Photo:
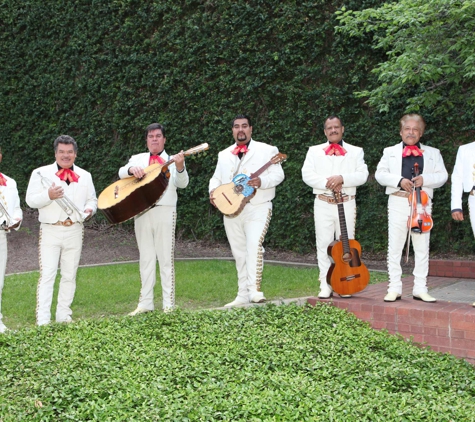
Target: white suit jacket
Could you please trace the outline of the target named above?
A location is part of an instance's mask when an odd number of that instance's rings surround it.
[[[186,168],[180,173],[176,170],[176,166],[173,162],[168,168],[170,172],[170,179],[167,188],[161,198],[157,202],[158,205],[172,206],[176,206],[178,197],[177,194],[177,188],[186,188],[189,182],[189,177]],[[131,177],[128,172],[129,168],[138,166],[144,169],[149,166],[150,155],[149,151],[132,156],[127,164],[119,169],[119,178],[121,179]],[[166,163],[170,158],[164,149],[160,156]]]
[[[402,141],[396,145],[384,149],[383,155],[377,167],[375,177],[379,184],[386,187],[386,194],[390,195],[395,192],[400,190],[399,183],[402,177],[402,159],[403,143]],[[448,175],[441,155],[439,149],[421,144],[420,148],[423,150],[424,163],[422,177],[423,175],[423,184],[422,188],[432,199],[433,195],[433,189],[440,187],[447,181]]]
[[[92,209],[94,214],[97,209],[97,200],[91,174],[74,164],[73,171],[79,175],[79,180],[68,185],[55,174],[59,169],[56,163],[35,169],[31,175],[26,194],[26,202],[32,208],[37,208],[39,211],[39,222],[44,223],[53,224],[59,221],[63,221],[69,218],[75,222],[79,221],[79,217],[76,212],[69,216],[56,201],[49,198],[48,191],[48,187],[44,185],[38,172],[56,185],[60,185],[64,190],[64,195],[68,197],[77,207],[82,212],[86,209]]]
[[[3,205],[6,209],[8,213],[12,220],[11,225],[15,224],[18,220],[22,220],[23,216],[22,211],[20,205],[20,201],[16,183],[15,180],[3,174],[3,175],[6,180],[6,186],[0,186],[0,199]],[[0,216],[0,223],[6,222],[5,216]],[[18,230],[19,226],[15,229]]]
[[[230,146],[218,154],[218,162],[212,178],[209,182],[209,192],[226,183],[230,183],[236,175],[243,174],[250,176],[268,163],[279,152],[278,148],[268,144],[251,139],[249,146],[249,150],[240,160],[238,156],[231,152],[236,147],[236,143]],[[256,205],[273,200],[275,196],[275,187],[283,181],[285,178],[281,163],[277,164],[271,164],[264,172],[260,174],[261,182],[261,187],[256,189],[256,193],[249,203]]]
[[[331,144],[327,141],[326,143],[310,147],[307,153],[302,170],[302,178],[305,183],[313,188],[313,194],[331,193],[331,190],[326,188],[327,178],[336,175],[341,175],[343,179],[342,191],[348,195],[356,195],[356,187],[365,183],[369,174],[367,167],[364,160],[364,153],[362,148],[354,146],[343,141],[342,147],[348,152],[343,156],[327,156],[324,150]]]
[[[463,192],[470,192],[475,184],[475,142],[474,142],[460,146],[457,153],[456,160],[451,179],[452,184],[451,191],[451,210],[462,209],[462,196]]]

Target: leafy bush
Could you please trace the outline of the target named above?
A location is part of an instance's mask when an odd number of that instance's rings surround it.
[[[284,165],[286,180],[278,187],[267,241],[270,246],[306,252],[314,248],[313,197],[311,189],[302,182],[300,170],[309,146],[325,141],[321,124],[328,115],[336,113],[343,117],[348,142],[364,147],[369,169],[373,173],[385,147],[399,141],[398,120],[405,107],[405,93],[390,112],[382,114],[371,109],[352,94],[378,85],[370,70],[385,58],[385,52],[372,50],[370,36],[354,40],[334,31],[338,22],[335,14],[344,4],[347,9],[358,10],[381,5],[383,0],[316,0],[307,2],[252,0],[226,0],[215,2],[204,0],[111,0],[107,2],[84,0],[61,0],[16,2],[9,0],[1,6],[0,61],[0,140],[5,153],[2,170],[16,179],[23,195],[31,172],[36,167],[53,161],[52,142],[61,133],[71,134],[79,143],[78,164],[92,172],[98,193],[114,180],[118,170],[132,154],[144,150],[143,127],[157,120],[168,127],[168,150],[171,154],[206,141],[211,145],[209,153],[186,160],[192,182],[180,195],[177,229],[182,237],[220,239],[225,237],[220,214],[209,205],[207,187],[215,165],[218,151],[232,143],[230,120],[237,113],[245,112],[254,117],[254,139],[277,145],[289,158]],[[473,139],[473,109],[467,108],[456,114],[434,117],[430,109],[421,109],[429,124],[423,141],[441,148],[450,172],[455,158],[455,146]],[[386,249],[386,196],[382,188],[373,184],[362,188],[358,196],[359,216],[357,233],[364,250],[379,251]],[[460,226],[451,221],[449,206],[449,185],[436,191],[431,250],[444,252],[448,245],[459,251],[473,251],[475,244],[468,225]]]
[[[270,305],[245,309],[165,314],[157,312],[131,317],[86,321],[68,325],[53,325],[0,336],[0,411],[3,421],[96,420],[207,420],[336,420],[340,421],[401,420],[421,421],[434,420],[474,420],[475,370],[464,361],[417,347],[400,338],[376,331],[347,312],[331,306],[302,307]]]

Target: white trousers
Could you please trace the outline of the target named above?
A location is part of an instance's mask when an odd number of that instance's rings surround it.
[[[473,195],[469,195],[468,198],[468,202],[470,219],[472,230],[475,237],[475,196]]]
[[[135,218],[135,231],[140,257],[139,263],[141,280],[141,286],[140,297],[138,307],[149,310],[154,310],[154,288],[156,281],[156,266],[157,258],[159,264],[162,292],[163,309],[172,309],[175,305],[175,283],[174,260],[175,235],[176,217],[176,206],[156,206],[143,214]]]
[[[337,204],[330,204],[315,197],[314,208],[315,231],[316,237],[317,257],[319,272],[320,289],[329,287],[327,281],[327,274],[331,264],[330,258],[328,254],[328,246],[335,240],[340,240],[341,230]],[[348,236],[349,239],[354,239],[355,232],[356,212],[356,201],[354,199],[343,203]]]
[[[263,244],[272,215],[272,203],[271,201],[256,205],[248,203],[237,217],[230,217],[224,216],[224,225],[226,233],[235,261],[238,278],[238,297],[243,300],[256,300],[265,297],[261,291],[261,286],[263,266],[263,257],[264,251]]]
[[[81,255],[83,240],[83,225],[77,223],[67,227],[41,223],[40,227],[39,248],[39,254],[40,276],[37,289],[37,298],[36,319],[38,325],[44,325],[49,323],[51,319],[51,307],[53,295],[54,285],[58,269],[58,263],[60,263],[60,271],[61,277],[59,287],[56,317],[56,322],[66,322],[71,321],[72,311],[70,307],[74,298],[76,287],[76,275]]]
[[[4,280],[6,268],[7,258],[8,253],[6,233],[3,229],[0,229],[0,325],[2,325],[2,320],[3,316],[1,312],[1,306],[2,292],[4,285]]]
[[[388,292],[402,293],[402,283],[401,278],[402,274],[401,259],[403,250],[407,241],[408,231],[408,219],[410,215],[410,206],[407,198],[400,197],[393,195],[389,195],[388,204],[388,258],[387,256],[389,281]],[[413,272],[414,278],[413,294],[418,295],[422,293],[427,293],[427,278],[429,266],[429,253],[430,231],[418,234],[411,232],[411,242],[414,252],[415,264]],[[426,208],[427,213],[431,214],[431,206],[429,202]]]

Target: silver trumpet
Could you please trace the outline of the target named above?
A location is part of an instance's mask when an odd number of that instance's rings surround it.
[[[62,208],[65,213],[69,216],[73,215],[75,211],[81,224],[82,223],[89,219],[92,215],[92,213],[88,215],[82,211],[74,204],[72,200],[65,195],[61,198],[55,199],[55,202]],[[54,185],[52,181],[46,177],[42,175],[40,171],[36,173],[41,177],[41,181],[43,185],[48,189]]]
[[[4,220],[0,223],[1,230],[2,229],[7,231],[13,224],[13,220],[9,214],[0,196],[0,220]]]

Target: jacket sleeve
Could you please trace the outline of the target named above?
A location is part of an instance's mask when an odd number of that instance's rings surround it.
[[[41,181],[41,177],[38,173],[38,169],[33,171],[31,175],[26,194],[26,201],[28,205],[32,208],[39,209],[51,204],[54,201],[49,198],[48,190]]]
[[[463,148],[459,147],[458,150],[454,167],[453,172],[451,176],[451,210],[462,209],[463,182]]]
[[[362,148],[358,148],[355,152],[355,157],[356,167],[354,171],[350,173],[346,173],[342,172],[341,175],[343,178],[343,187],[355,187],[363,185],[367,180],[369,174],[367,166],[364,160],[364,152]]]
[[[284,179],[285,177],[283,169],[280,163],[278,164],[271,164],[268,168],[264,173],[260,175],[261,183],[260,189],[268,189],[273,188],[280,184]],[[277,147],[273,147],[270,151],[270,159],[271,159],[280,152]]]
[[[391,148],[386,148],[380,161],[377,166],[375,174],[376,179],[380,185],[388,187],[397,188],[400,181],[402,177],[400,173],[391,173],[390,170]]]

